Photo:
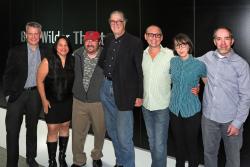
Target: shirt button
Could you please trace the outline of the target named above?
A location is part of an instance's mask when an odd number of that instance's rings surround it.
[[[112,50],[115,52],[115,49]]]

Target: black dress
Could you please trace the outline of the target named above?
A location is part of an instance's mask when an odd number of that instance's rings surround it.
[[[46,97],[49,101],[51,106],[48,111],[48,114],[45,114],[45,119],[46,123],[62,123],[68,121],[70,121],[72,116],[72,107],[73,97],[72,90],[74,78],[74,57],[72,56],[67,56],[65,62],[65,66],[63,67],[59,56],[57,55],[51,55],[47,57],[47,58],[49,66],[49,70],[48,74],[45,79],[45,87]]]

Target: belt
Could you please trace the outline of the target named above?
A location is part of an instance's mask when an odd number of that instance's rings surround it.
[[[107,76],[105,76],[105,80],[106,79],[110,81],[112,81],[112,78]]]
[[[23,91],[29,91],[37,89],[37,86],[32,86],[34,87],[28,87],[23,89]]]

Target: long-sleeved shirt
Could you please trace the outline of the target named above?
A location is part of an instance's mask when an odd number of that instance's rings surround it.
[[[208,75],[208,80],[205,86],[203,101],[203,113],[205,117],[211,120],[215,121],[219,123],[226,123],[232,121],[232,125],[238,128],[240,128],[245,121],[249,113],[250,101],[250,73],[249,64],[242,58],[232,50],[224,58],[220,58],[217,51],[210,51],[198,59],[202,61],[206,64]]]
[[[36,86],[36,76],[38,67],[41,61],[41,59],[40,50],[38,46],[35,50],[36,51],[32,51],[32,50],[29,44],[27,44],[28,52],[28,76],[24,87],[27,88],[27,87],[31,87]]]
[[[176,116],[181,115],[181,117],[186,118],[190,117],[194,115],[201,110],[201,106],[200,101],[198,96],[194,95],[191,91],[192,88],[197,86],[199,83],[200,78],[206,77],[207,73],[205,64],[202,62],[196,59],[194,59],[192,55],[189,55],[188,59],[184,60],[183,60],[178,56],[175,57],[171,59],[170,64],[170,69],[172,84],[173,84],[170,102],[169,108],[171,112],[175,114]]]
[[[170,93],[171,85],[171,81],[169,71],[171,58],[174,56],[173,51],[167,48],[163,48],[161,45],[161,49],[160,51],[154,59],[153,60],[148,52],[149,47],[144,51],[142,65],[144,79],[143,80],[144,87],[143,106],[147,109],[151,111],[163,109],[167,108],[169,104],[171,92]]]

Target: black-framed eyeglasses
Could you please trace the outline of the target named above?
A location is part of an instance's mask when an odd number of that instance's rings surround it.
[[[151,38],[155,37],[156,38],[161,38],[162,36],[162,34],[160,33],[146,33],[147,36]]]
[[[177,43],[179,44],[175,44],[175,48],[180,48],[178,49],[182,48],[185,48],[189,45],[186,43]]]
[[[124,21],[125,20],[109,20],[109,23],[112,25],[116,25],[114,24],[119,25],[117,24],[121,25]]]

